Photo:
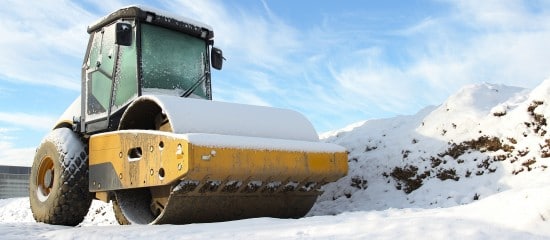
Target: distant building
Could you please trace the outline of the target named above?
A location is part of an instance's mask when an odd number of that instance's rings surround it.
[[[0,166],[0,199],[6,198],[21,197],[29,197],[29,187],[30,167],[8,166]]]

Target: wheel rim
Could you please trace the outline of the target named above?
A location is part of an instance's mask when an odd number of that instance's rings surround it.
[[[52,159],[47,156],[42,159],[42,160],[38,169],[37,180],[36,178],[38,188],[38,192],[36,193],[40,194],[45,197],[48,197],[51,191],[53,185],[54,177],[54,163]]]

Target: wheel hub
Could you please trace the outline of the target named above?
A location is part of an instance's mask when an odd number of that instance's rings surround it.
[[[44,186],[47,188],[51,188],[53,184],[53,170],[51,169],[47,169],[45,173],[44,180]]]
[[[41,194],[45,196],[48,196],[53,186],[54,176],[54,163],[51,157],[44,157],[41,162],[38,170],[38,174],[37,179],[36,178],[38,188]]]

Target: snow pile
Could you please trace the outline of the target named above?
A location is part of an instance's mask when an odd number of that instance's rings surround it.
[[[482,84],[465,87],[440,106],[427,108],[413,116],[404,116],[388,119],[367,121],[347,128],[341,131],[331,132],[322,136],[326,142],[336,143],[348,148],[350,169],[348,176],[335,183],[325,186],[325,192],[309,215],[334,214],[349,211],[417,207],[426,208],[447,207],[470,203],[510,189],[522,189],[526,187],[544,187],[550,183],[549,173],[550,157],[550,135],[548,131],[547,120],[550,115],[550,79],[531,91],[500,85]],[[550,195],[543,195],[549,201]]]
[[[35,222],[31,211],[29,206],[30,206],[28,198],[18,198],[14,199],[0,199],[0,222],[4,223],[19,222],[26,222],[28,223]]]
[[[12,199],[0,199],[0,223],[35,223],[30,207],[29,198],[14,198]],[[109,225],[118,225],[114,216],[111,203],[108,204],[97,200],[94,200],[87,215],[80,225],[85,226],[94,225],[98,226]]]

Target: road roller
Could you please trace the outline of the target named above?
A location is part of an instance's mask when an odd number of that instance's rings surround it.
[[[346,175],[348,170],[346,149],[338,145],[321,142],[311,123],[300,113],[286,109],[213,101],[211,86],[211,69],[221,70],[225,59],[221,50],[214,46],[214,33],[212,27],[194,20],[142,6],[130,6],[119,9],[88,26],[89,40],[81,71],[81,95],[72,102],[37,148],[30,175],[29,192],[31,210],[36,221],[51,224],[76,226],[85,218],[93,199],[112,203],[117,221],[121,224],[181,224],[226,221],[257,217],[302,218],[312,207],[325,184],[333,182]]]

